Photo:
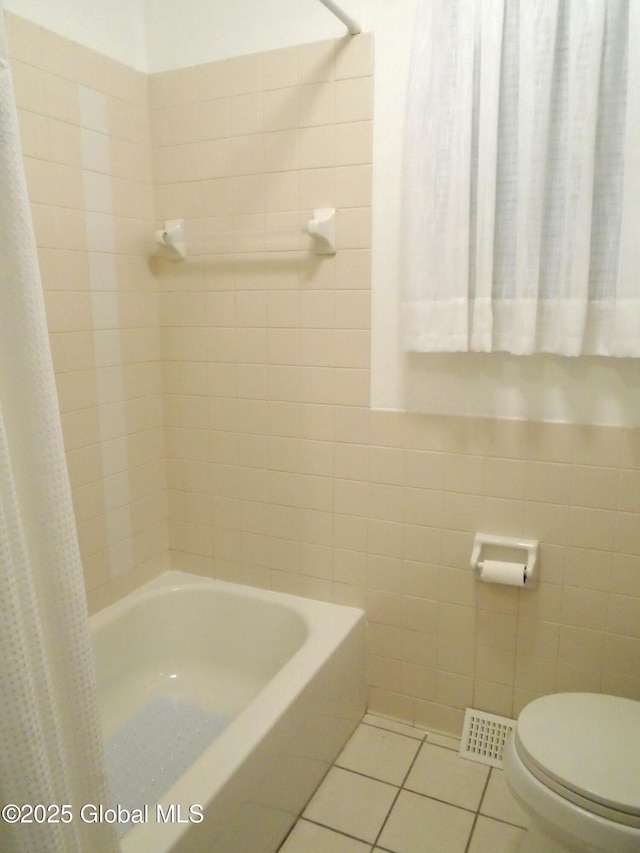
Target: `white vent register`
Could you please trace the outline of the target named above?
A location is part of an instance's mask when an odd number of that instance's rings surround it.
[[[516,724],[515,720],[467,708],[465,715],[461,744],[459,752],[460,756],[480,763],[498,767],[502,766],[504,747]]]

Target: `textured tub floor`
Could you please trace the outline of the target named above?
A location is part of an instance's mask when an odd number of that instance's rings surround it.
[[[526,817],[509,792],[502,771],[458,756],[459,742],[454,739],[436,735],[372,715],[367,715],[332,767],[280,849],[280,853],[433,853],[515,853],[525,831]]]
[[[159,697],[149,703],[106,741],[105,755],[112,806],[119,805],[129,810],[143,808],[144,804],[154,803],[195,760],[229,722],[229,718],[209,713],[171,697]],[[120,823],[117,828],[122,836],[130,827],[128,823]]]

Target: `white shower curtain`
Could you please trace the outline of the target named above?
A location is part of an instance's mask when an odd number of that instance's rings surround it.
[[[2,5],[0,1],[0,804],[5,810],[0,818],[0,850],[15,853],[100,853],[119,849],[112,825],[83,823],[79,807],[86,803],[106,803],[106,779],[96,701],[83,580],[67,474],[38,267],[18,135],[10,71],[7,60]]]
[[[408,94],[402,243],[404,348],[410,351],[505,351],[517,354],[548,352],[566,355],[640,356],[640,0],[422,0],[418,8]]]

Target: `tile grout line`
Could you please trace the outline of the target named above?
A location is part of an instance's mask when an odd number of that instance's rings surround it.
[[[488,789],[492,773],[491,767],[486,779],[475,813],[474,818],[465,848],[464,853],[469,853],[470,848],[475,830],[486,793]]]
[[[419,740],[419,745],[409,767],[404,775],[401,783],[398,787],[396,794],[376,836],[372,849],[375,849],[393,810],[402,791],[405,790],[405,784],[425,743],[427,738],[426,732],[423,737]]]
[[[345,832],[345,831],[311,818],[301,816],[298,820],[301,820],[319,827],[328,831],[349,839],[365,844],[371,844],[371,842],[352,834]],[[288,834],[287,837],[292,833],[294,826]],[[284,846],[284,839],[281,846]],[[375,847],[375,842],[371,848]]]

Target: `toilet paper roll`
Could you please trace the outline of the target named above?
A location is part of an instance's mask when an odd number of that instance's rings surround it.
[[[491,560],[485,559],[481,565],[480,580],[491,583],[496,583],[522,587],[526,584],[526,565],[510,562]]]

